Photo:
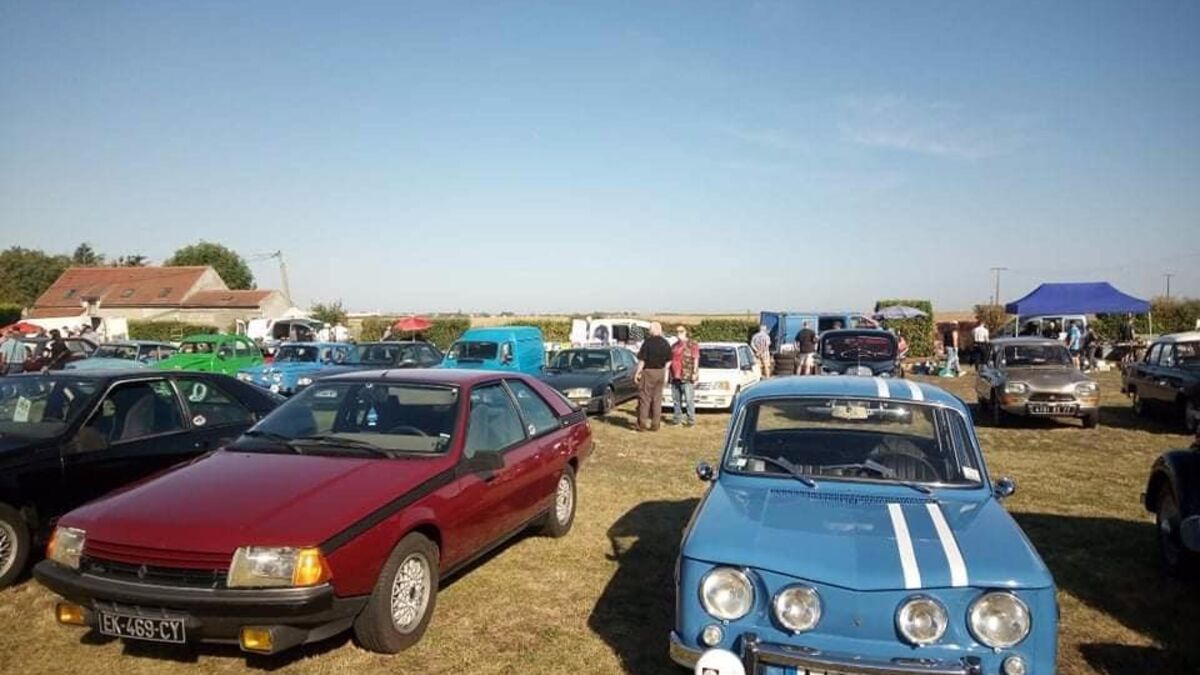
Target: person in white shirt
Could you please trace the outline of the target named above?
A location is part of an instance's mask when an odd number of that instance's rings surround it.
[[[977,368],[982,365],[986,357],[988,344],[990,340],[990,333],[986,325],[981,322],[972,331],[974,359],[974,364]]]

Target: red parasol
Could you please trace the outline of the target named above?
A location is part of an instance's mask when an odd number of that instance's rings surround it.
[[[23,334],[28,334],[40,332],[41,327],[24,321],[19,321],[19,322],[0,328],[0,334],[6,333],[10,330],[14,329]]]
[[[429,320],[419,316],[410,316],[398,320],[392,325],[393,330],[399,332],[418,332],[428,330],[433,324]]]

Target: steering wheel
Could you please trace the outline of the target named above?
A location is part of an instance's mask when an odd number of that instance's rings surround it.
[[[412,433],[407,433],[404,435],[414,435],[422,437],[429,437],[429,434],[414,426],[402,424],[387,429],[386,433],[414,432]]]
[[[922,456],[907,453],[889,452],[884,451],[872,458],[880,465],[889,469],[895,477],[903,480],[934,481],[941,480],[941,474],[932,463]]]

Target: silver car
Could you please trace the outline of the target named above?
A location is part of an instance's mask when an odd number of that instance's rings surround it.
[[[992,422],[999,427],[1012,415],[1035,417],[1079,417],[1086,429],[1098,426],[1100,393],[1099,385],[1076,368],[1066,347],[1056,340],[1034,337],[1000,338],[991,342],[987,356],[977,371],[975,386],[980,412],[990,414]]]

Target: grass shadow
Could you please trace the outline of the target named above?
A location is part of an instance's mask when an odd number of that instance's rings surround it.
[[[1100,425],[1112,428],[1156,433],[1177,434],[1185,433],[1182,422],[1177,416],[1177,411],[1172,411],[1165,409],[1149,409],[1144,416],[1137,415],[1133,410],[1132,406],[1127,403],[1123,405],[1104,405],[1102,400]],[[1124,395],[1118,394],[1123,400]]]
[[[172,645],[124,640],[122,646],[122,655],[126,657],[160,660],[183,664],[197,664],[201,657],[244,660],[244,669],[271,672],[294,665],[298,661],[318,657],[343,647],[352,639],[347,631],[324,640],[295,647],[275,655],[256,655],[242,652],[236,644],[192,643],[184,645]],[[80,636],[80,645],[98,645],[107,644],[120,639],[103,635],[93,630]]]
[[[609,558],[618,562],[619,567],[596,603],[588,620],[589,627],[609,645],[620,659],[624,671],[633,673],[672,672],[675,666],[669,657],[669,634],[674,622],[674,569],[682,532],[698,500],[686,499],[677,501],[644,501],[620,517],[606,532],[612,548]]]
[[[1142,675],[1146,673],[1175,673],[1196,672],[1195,664],[1191,664],[1179,654],[1155,647],[1125,645],[1106,643],[1088,643],[1080,645],[1079,649],[1088,665],[1097,672],[1109,675]]]
[[[1135,521],[1106,517],[1090,517],[1037,513],[1013,513],[1016,519],[1034,544],[1053,574],[1058,588],[1133,630],[1150,637],[1165,647],[1166,655],[1136,652],[1137,648],[1098,644],[1080,646],[1088,660],[1111,665],[1113,669],[1097,668],[1103,672],[1200,672],[1200,645],[1195,638],[1195,626],[1200,625],[1200,594],[1194,586],[1165,576],[1157,557],[1156,531],[1150,521]],[[1191,664],[1185,669],[1156,667],[1159,658],[1170,658],[1172,663]],[[1148,659],[1139,662],[1137,653]],[[1127,669],[1124,664],[1137,664]]]

